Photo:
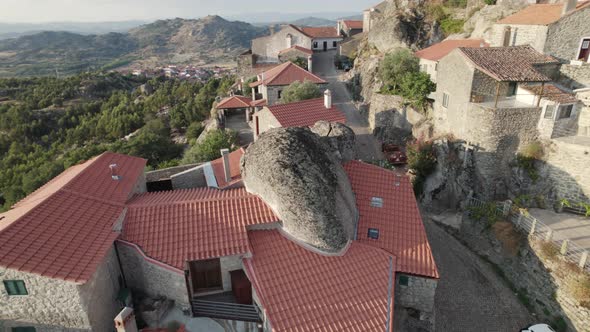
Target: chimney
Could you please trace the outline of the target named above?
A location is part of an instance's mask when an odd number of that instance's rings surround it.
[[[308,71],[311,73],[313,73],[313,59],[311,55],[308,58]]]
[[[111,173],[111,178],[116,181],[117,181],[121,180],[121,176],[118,173],[118,165],[116,164],[112,164],[109,166]]]
[[[561,16],[563,16],[572,11],[576,8],[577,4],[577,0],[564,0],[564,2]]]
[[[226,182],[231,182],[231,176],[229,158],[229,149],[223,149],[222,148],[221,153],[223,160],[224,171],[225,179]]]
[[[324,104],[327,110],[332,108],[332,94],[330,90],[326,90],[324,93]]]

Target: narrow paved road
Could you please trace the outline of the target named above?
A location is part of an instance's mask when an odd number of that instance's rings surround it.
[[[332,91],[334,104],[338,106],[346,115],[347,119],[347,125],[353,129],[357,137],[357,144],[356,149],[357,159],[361,159],[366,161],[382,159],[382,155],[379,142],[372,134],[365,119],[352,102],[352,99],[345,84],[339,80],[339,72],[335,69],[334,61],[335,51],[316,53],[314,56],[313,72],[329,82],[329,89]]]
[[[436,312],[436,332],[447,332],[482,331],[489,332],[516,332],[535,321],[528,311],[519,301],[513,292],[509,289],[488,264],[481,259],[444,230],[425,217],[424,220],[428,236],[441,277],[439,281],[435,300]]]

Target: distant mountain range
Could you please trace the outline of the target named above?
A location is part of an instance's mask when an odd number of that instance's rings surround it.
[[[115,33],[84,35],[80,33],[47,31],[0,41],[0,77],[18,76],[66,75],[88,70],[117,68],[125,65],[136,64],[146,66],[171,63],[189,63],[198,65],[232,60],[240,53],[249,48],[251,39],[267,34],[269,29],[242,22],[228,21],[218,16],[210,16],[195,20],[176,19],[159,21],[134,28],[125,33]]]
[[[123,21],[119,22],[67,22],[35,23],[0,23],[0,39],[15,38],[20,36],[29,35],[45,31],[63,31],[86,35],[93,34],[103,34],[113,32],[126,32],[131,29],[147,23],[146,21]]]

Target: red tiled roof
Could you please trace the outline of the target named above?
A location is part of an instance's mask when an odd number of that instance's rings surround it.
[[[294,27],[309,37],[314,38],[337,38],[341,37],[339,33],[335,27]]]
[[[343,23],[350,29],[363,29],[363,21],[361,20],[344,20]]]
[[[239,109],[246,108],[250,107],[251,99],[243,96],[234,96],[223,99],[216,107],[216,109]]]
[[[542,98],[559,103],[564,104],[576,103],[578,101],[575,95],[566,91],[559,87],[550,83],[543,86],[539,85],[521,85],[520,87],[533,93],[539,96],[543,91]]]
[[[309,49],[296,45],[295,46],[285,49],[279,52],[279,54],[282,54],[291,51],[299,51],[312,56],[313,52],[311,49]]]
[[[186,261],[199,260],[246,253],[250,251],[247,236],[246,226],[276,222],[277,218],[269,207],[258,197],[247,193],[244,189],[231,189],[222,191],[208,188],[195,189],[156,193],[143,194],[133,199],[129,204],[121,239],[139,246],[148,257],[183,271]]]
[[[0,253],[0,266],[50,277],[80,283],[88,281],[111,247],[118,234],[113,230],[113,226],[124,211],[124,204],[132,192],[145,167],[146,160],[107,152],[62,174],[26,199],[16,204],[16,208],[7,213],[14,218],[0,232],[0,242],[2,246]],[[111,179],[110,164],[119,164],[118,173],[122,178],[118,181]]]
[[[265,99],[259,99],[261,100],[256,100],[251,102],[251,106],[254,107],[258,107],[267,106],[267,100]]]
[[[345,163],[344,168],[348,175],[355,195],[359,212],[359,221],[357,237],[359,242],[378,247],[389,252],[397,257],[397,267],[396,271],[416,275],[435,278],[439,276],[416,201],[411,183],[406,176],[398,176],[392,172],[379,167],[356,161]],[[368,239],[368,228],[375,228],[379,230],[379,240]],[[383,198],[383,208],[372,207],[370,203],[373,197]]]
[[[352,243],[343,256],[325,256],[304,248],[286,238],[277,230],[248,232],[253,254],[252,258],[244,259],[244,265],[260,299],[274,331],[381,331],[392,330],[395,258],[381,250],[358,243]]]
[[[245,152],[244,148],[241,148],[229,154],[230,174],[232,180],[228,183],[225,179],[225,173],[224,169],[223,158],[220,158],[213,161],[211,163],[217,183],[219,189],[223,189],[229,186],[231,186],[241,181],[240,163],[241,159]]]
[[[346,117],[344,113],[340,111],[337,107],[333,106],[329,109],[326,108],[324,104],[324,98],[318,98],[304,101],[285,104],[281,104],[268,107],[269,110],[281,125],[283,127],[307,127],[312,126],[319,121],[324,121],[346,123]]]
[[[328,82],[291,62],[286,62],[276,67],[275,67],[270,70],[263,73],[264,79],[250,84],[251,87],[255,87],[259,85],[274,86],[289,85],[294,82],[297,81],[303,82],[307,80],[317,84],[323,84]]]
[[[557,60],[550,56],[540,53],[527,44],[523,46],[501,47],[471,48],[459,48],[460,52],[480,70],[498,81],[527,82],[547,82],[552,80],[534,67],[535,64],[544,64],[559,63]]]
[[[499,24],[509,24],[532,25],[548,25],[558,21],[562,18],[563,3],[559,3],[557,4],[532,4],[521,10],[497,22]],[[575,11],[590,7],[590,1],[582,1],[577,4]]]
[[[415,52],[416,57],[434,61],[438,61],[449,53],[456,48],[461,47],[479,47],[483,43],[485,47],[489,47],[489,44],[482,39],[465,39],[461,40],[446,40],[419,51]]]

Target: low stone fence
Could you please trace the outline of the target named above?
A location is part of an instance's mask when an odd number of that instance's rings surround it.
[[[560,248],[560,255],[569,262],[577,264],[580,268],[590,272],[590,265],[588,261],[588,251],[582,248],[570,239],[555,239],[555,233],[553,229],[541,221],[522,210],[517,209],[513,209],[513,204],[510,200],[503,202],[495,203],[488,203],[475,198],[469,198],[467,205],[468,208],[474,208],[491,207],[492,204],[497,216],[504,216],[516,226],[516,228],[525,233],[530,237],[539,240],[552,243],[558,248]]]

